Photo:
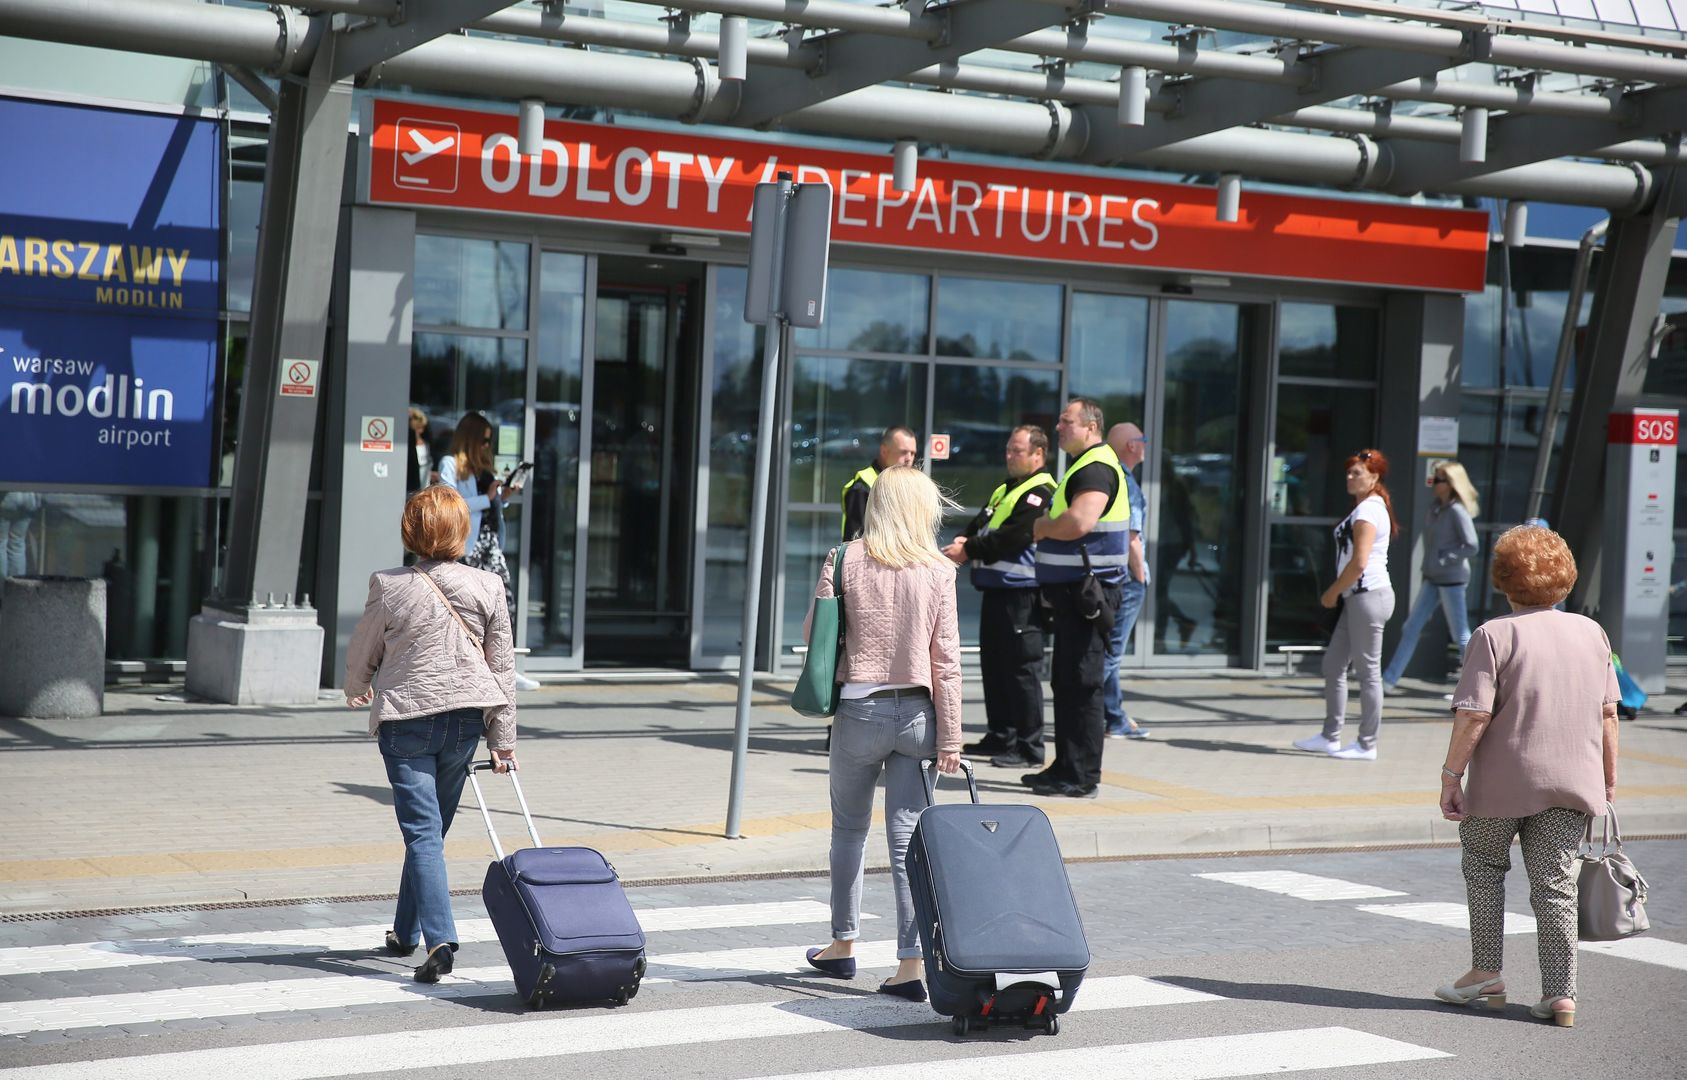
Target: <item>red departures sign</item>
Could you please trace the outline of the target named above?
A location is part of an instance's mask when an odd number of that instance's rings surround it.
[[[1481,290],[1485,274],[1489,220],[1484,212],[1245,191],[1239,223],[1217,222],[1214,189],[1095,174],[922,159],[915,192],[891,190],[891,157],[664,130],[549,120],[542,153],[525,158],[516,151],[517,116],[377,99],[370,141],[368,198],[374,203],[443,207],[642,225],[670,230],[747,234],[754,186],[788,170],[798,183],[828,182],[836,189],[833,241],[844,244],[934,250],[1013,258],[1456,291]]]

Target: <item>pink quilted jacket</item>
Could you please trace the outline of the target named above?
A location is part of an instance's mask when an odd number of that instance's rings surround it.
[[[844,683],[903,683],[927,687],[932,693],[937,728],[936,750],[959,752],[961,745],[961,678],[955,574],[957,569],[951,564],[892,569],[869,557],[861,543],[851,543],[846,550],[844,564],[845,647],[837,677]],[[814,595],[823,598],[833,596],[833,559],[827,554]],[[808,638],[809,626],[805,620],[804,637]]]
[[[358,697],[374,684],[375,694],[369,717],[369,734],[376,735],[380,722],[434,715],[462,708],[484,707],[487,746],[494,749],[512,749],[516,738],[513,641],[502,582],[496,575],[458,563],[424,561],[415,568],[400,567],[371,574],[367,605],[348,646],[345,695]],[[427,571],[483,645],[478,654],[464,629],[446,608],[438,592],[416,574],[417,568]]]

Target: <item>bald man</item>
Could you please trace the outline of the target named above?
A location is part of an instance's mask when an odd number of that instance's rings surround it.
[[[1126,480],[1130,509],[1127,575],[1122,587],[1121,604],[1108,642],[1104,666],[1103,703],[1107,737],[1142,739],[1150,737],[1148,731],[1139,727],[1124,708],[1120,674],[1123,652],[1145,599],[1148,579],[1143,533],[1147,501],[1133,472],[1146,457],[1147,439],[1138,424],[1126,422],[1114,425],[1108,432],[1107,441],[1117,454]]]

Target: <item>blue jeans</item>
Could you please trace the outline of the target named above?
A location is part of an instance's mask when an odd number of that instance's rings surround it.
[[[1106,730],[1110,733],[1122,732],[1135,726],[1124,709],[1119,676],[1125,644],[1132,631],[1146,595],[1146,585],[1128,578],[1122,586],[1122,599],[1105,652],[1103,680],[1103,702]]]
[[[484,735],[483,709],[468,708],[431,716],[381,723],[378,740],[394,795],[394,807],[406,849],[393,928],[400,942],[407,945],[423,940],[430,951],[443,943],[458,944],[443,854],[443,840],[453,820],[466,779],[466,769]]]
[[[1380,677],[1386,685],[1392,686],[1399,681],[1416,648],[1420,636],[1432,617],[1438,604],[1445,617],[1450,636],[1458,643],[1461,659],[1470,638],[1466,600],[1467,584],[1441,585],[1425,581],[1422,585],[1404,626],[1400,640],[1393,655]]]

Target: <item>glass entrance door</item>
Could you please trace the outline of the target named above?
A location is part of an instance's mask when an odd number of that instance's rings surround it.
[[[1157,655],[1241,659],[1246,614],[1242,587],[1246,531],[1244,512],[1247,478],[1240,464],[1247,459],[1249,411],[1246,394],[1252,308],[1228,303],[1169,301],[1164,304],[1162,352],[1164,398],[1157,432],[1150,430],[1150,444],[1157,461],[1157,494],[1152,507],[1152,650]]]
[[[604,257],[598,261],[592,350],[590,472],[585,543],[585,663],[686,666],[690,653],[690,576],[694,517],[701,310],[703,267],[694,263]]]

